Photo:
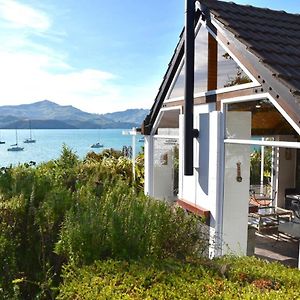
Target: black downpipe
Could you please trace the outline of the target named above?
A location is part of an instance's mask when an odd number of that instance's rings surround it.
[[[195,35],[194,31],[195,9],[195,0],[186,0],[185,25],[185,86],[184,97],[185,101],[184,114],[184,175],[193,175],[193,141],[194,137],[193,122],[194,93],[194,61]]]

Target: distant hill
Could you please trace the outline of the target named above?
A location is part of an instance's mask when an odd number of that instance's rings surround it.
[[[148,110],[142,109],[126,109],[128,110],[111,113],[108,113],[104,115],[102,115],[114,121],[119,122],[133,123],[137,123],[141,124],[145,117],[148,112]]]
[[[27,120],[31,120],[31,127],[37,129],[86,129],[109,128],[126,128],[139,127],[149,110],[141,109],[130,109],[125,111],[99,115],[100,114],[93,114],[82,111],[70,105],[68,106],[62,106],[47,100],[34,103],[11,106],[0,106],[0,128],[28,128],[29,124]]]
[[[33,125],[32,128],[37,129],[76,129],[76,127],[72,125],[59,120],[33,120],[31,124]],[[29,125],[28,120],[19,120],[8,124],[4,127],[1,128],[10,129],[28,129]]]

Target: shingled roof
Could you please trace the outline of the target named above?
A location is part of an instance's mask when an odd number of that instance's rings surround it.
[[[261,8],[245,5],[240,5],[230,2],[225,2],[213,0],[201,0],[200,2],[206,5],[217,20],[221,22],[227,30],[231,31],[235,36],[239,40],[248,47],[248,49],[260,59],[262,63],[272,71],[274,76],[278,77],[291,90],[292,94],[300,96],[300,15],[287,13],[283,11],[276,11],[265,8]]]
[[[196,22],[199,18],[210,19],[211,15],[226,31],[231,33],[238,42],[245,46],[240,53],[246,57],[241,63],[248,62],[252,67],[252,75],[263,85],[261,91],[272,91],[274,97],[283,105],[292,119],[298,124],[300,124],[300,14],[295,14],[287,13],[283,11],[276,11],[265,8],[259,8],[247,5],[239,5],[232,2],[226,2],[214,0],[198,0],[201,4],[200,16],[196,14]],[[167,70],[152,107],[142,126],[144,134],[149,134],[170,86],[180,62],[184,55],[184,35],[181,34],[180,39],[169,64]],[[247,54],[250,54],[257,59],[255,61]],[[238,49],[230,49],[234,53]]]

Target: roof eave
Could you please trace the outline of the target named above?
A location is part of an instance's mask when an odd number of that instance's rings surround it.
[[[262,86],[259,92],[268,92],[289,115],[297,125],[299,128],[300,120],[300,113],[299,96],[280,78],[266,65],[261,61],[259,57],[252,53],[248,47],[244,44],[225,26],[215,18],[213,14],[211,14],[211,24],[217,28],[218,32],[218,39],[220,37],[230,50],[250,72]],[[207,27],[211,27],[209,23]]]

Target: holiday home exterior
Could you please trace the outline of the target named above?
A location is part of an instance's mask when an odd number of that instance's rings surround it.
[[[155,197],[169,201],[178,201],[178,204],[207,218],[211,238],[218,242],[210,250],[211,256],[229,253],[247,254],[248,237],[249,191],[253,185],[250,173],[252,152],[263,147],[272,153],[271,171],[268,178],[270,187],[269,196],[274,198],[272,205],[285,208],[286,191],[291,188],[300,190],[300,15],[212,0],[200,1],[187,1],[186,24],[170,62],[155,100],[149,114],[143,122],[142,132],[145,136],[145,193]]]

